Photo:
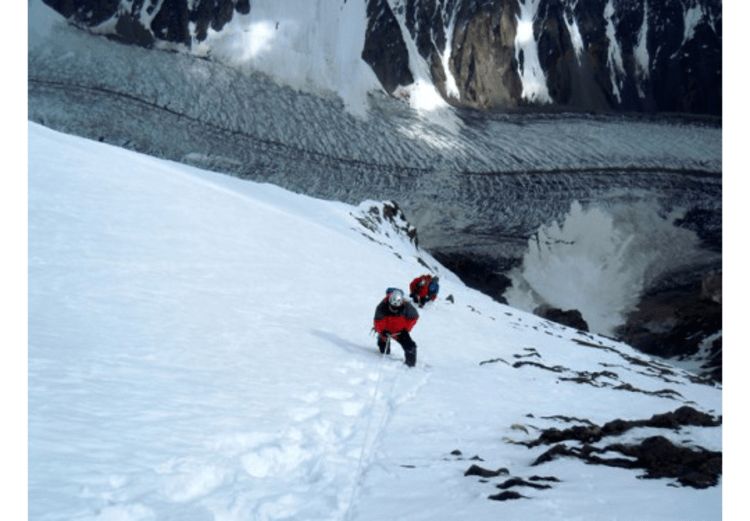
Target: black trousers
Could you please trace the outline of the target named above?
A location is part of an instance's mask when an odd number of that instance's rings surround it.
[[[416,356],[417,346],[411,337],[408,331],[404,329],[396,335],[392,336],[392,340],[397,341],[403,349],[405,356],[405,364],[412,368],[416,362]],[[378,347],[381,354],[390,354],[390,346],[387,340],[382,335],[378,335]]]
[[[420,307],[424,307],[425,304],[431,300],[431,296],[421,296],[421,297],[416,294],[411,294],[411,297],[414,303],[416,304]]]

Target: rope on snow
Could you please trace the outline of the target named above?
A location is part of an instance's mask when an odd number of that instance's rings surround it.
[[[349,519],[355,496],[358,489],[363,464],[365,457],[365,453],[368,447],[368,440],[370,433],[370,428],[374,414],[376,401],[378,396],[378,392],[381,383],[386,354],[382,353],[379,365],[378,375],[369,413],[363,442],[354,479],[350,500],[344,515],[344,519]],[[386,341],[386,347],[385,352],[388,354],[391,340],[389,336]],[[396,377],[393,382],[388,394],[391,394],[395,387]],[[384,425],[384,421],[382,421],[377,430],[381,430]],[[385,412],[382,417],[385,418]],[[374,443],[374,438],[371,442]]]

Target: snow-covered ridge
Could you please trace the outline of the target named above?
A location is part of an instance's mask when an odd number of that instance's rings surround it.
[[[381,219],[383,227],[363,226],[361,216],[375,206],[381,218],[385,207],[368,200],[361,207],[295,194],[272,185],[249,182],[60,133],[29,122],[28,513],[32,520],[75,519],[140,521],[169,518],[242,520],[303,519],[488,519],[502,515],[514,519],[689,519],[722,519],[722,483],[701,490],[676,484],[677,477],[640,480],[641,471],[590,465],[569,457],[531,466],[550,446],[532,444],[545,430],[605,424],[617,418],[637,422],[687,405],[718,420],[722,415],[722,387],[698,383],[692,374],[654,361],[615,341],[566,328],[499,304],[465,286],[433,258]],[[440,301],[423,309],[413,335],[418,345],[417,368],[408,370],[397,346],[391,358],[378,358],[370,331],[374,309],[388,286],[404,286],[427,269],[420,259],[441,276]],[[630,446],[658,436],[691,450],[722,451],[722,426],[683,425],[675,430],[645,425],[593,444],[597,449],[614,442]],[[535,474],[551,478],[549,488],[511,487],[524,497],[500,503],[488,500],[509,477],[529,482]],[[465,473],[474,464],[508,473],[487,480]],[[564,445],[573,451],[583,444],[570,439]]]

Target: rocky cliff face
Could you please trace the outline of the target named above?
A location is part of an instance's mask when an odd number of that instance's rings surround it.
[[[722,115],[722,4],[711,0],[634,0],[615,2],[611,0],[500,0],[367,0],[367,29],[361,58],[371,66],[386,91],[393,93],[415,81],[411,65],[416,60],[423,60],[437,89],[450,104],[484,110],[513,110],[541,108],[547,110],[669,112]],[[188,49],[205,39],[209,30],[219,31],[235,16],[251,13],[253,0],[164,0],[160,2],[141,0],[43,0],[47,4],[77,24],[144,47],[152,47],[158,42]]]
[[[150,48],[157,40],[177,44],[182,44],[189,48],[194,40],[201,41],[205,39],[209,28],[219,32],[235,13],[246,14],[250,11],[250,0],[212,0],[208,1],[172,0],[155,1],[151,0],[42,0],[48,5],[76,24],[96,29],[120,40]]]
[[[658,111],[721,114],[721,3],[703,0],[685,2],[677,0],[658,1],[636,0],[626,2],[562,0],[477,0],[466,2],[429,2],[370,0],[371,4],[380,5],[378,18],[372,18],[367,40],[383,41],[384,35],[375,29],[391,17],[401,17],[410,37],[417,42],[420,55],[430,64],[434,81],[446,98],[454,104],[482,109],[512,109],[524,106],[540,106],[568,110]],[[542,90],[528,93],[529,88],[521,78],[527,74],[537,59],[544,79]],[[383,56],[376,60],[367,60],[380,77],[394,77],[396,64]],[[452,97],[447,86],[446,73],[453,76],[459,96]],[[527,46],[524,41],[532,38],[536,46]]]

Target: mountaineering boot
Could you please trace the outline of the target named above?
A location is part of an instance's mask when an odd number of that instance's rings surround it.
[[[405,357],[405,364],[409,367],[414,367],[416,363],[416,347],[404,349]]]

